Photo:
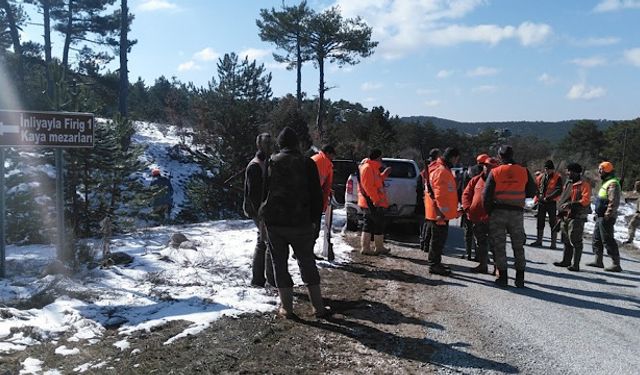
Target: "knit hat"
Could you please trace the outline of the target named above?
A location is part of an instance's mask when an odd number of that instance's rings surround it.
[[[285,127],[278,136],[277,140],[279,148],[282,149],[286,148],[291,149],[298,149],[299,140],[295,130],[289,127]]]
[[[610,173],[614,171],[614,165],[610,162],[606,161],[599,163],[599,170],[601,170],[606,173]]]
[[[481,154],[477,156],[476,159],[477,164],[485,164],[487,159],[488,159],[491,157],[487,154]]]
[[[498,151],[499,156],[503,159],[512,159],[513,157],[514,152],[512,146],[508,145],[501,145]]]
[[[577,163],[572,162],[567,165],[567,170],[571,172],[578,173],[582,173],[582,167]]]
[[[555,169],[554,164],[552,160],[547,160],[544,164],[544,168],[549,169]]]

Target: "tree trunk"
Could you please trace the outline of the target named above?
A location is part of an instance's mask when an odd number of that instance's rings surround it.
[[[324,95],[325,91],[324,76],[324,57],[318,57],[319,77],[319,99],[317,116],[316,120],[316,124],[321,142],[325,142],[325,136],[323,127],[324,107]]]
[[[68,67],[69,51],[71,42],[73,21],[73,0],[68,0],[68,15],[67,26],[65,32],[65,38],[63,50],[63,58],[62,62],[63,68],[63,72],[66,74]]]
[[[121,9],[120,54],[120,69],[119,74],[120,78],[119,89],[119,111],[122,117],[127,117],[127,105],[128,89],[129,85],[128,78],[127,55],[128,51],[128,29],[129,25],[128,18],[128,11],[127,0],[121,0]]]
[[[297,75],[297,92],[296,90],[297,106],[298,110],[300,110],[302,106],[301,78],[302,57],[300,40],[298,36],[296,47],[297,59],[296,63]]]
[[[13,8],[9,4],[8,0],[0,0],[0,7],[4,8],[6,16],[6,19],[9,25],[10,33],[15,54],[17,58],[18,65],[19,87],[20,92],[22,92],[24,88],[24,70],[23,65],[22,50],[18,28],[16,24],[16,20],[13,12]]]
[[[54,85],[52,73],[52,61],[51,48],[52,50],[51,41],[50,16],[50,0],[42,0],[42,4],[44,19],[44,34],[45,44],[44,48],[45,52],[46,72],[47,80],[47,95],[50,99],[54,99]],[[54,108],[57,110],[60,108]]]

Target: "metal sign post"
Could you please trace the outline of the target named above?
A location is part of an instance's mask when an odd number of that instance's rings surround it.
[[[70,254],[66,254],[65,246],[63,165],[63,148],[92,148],[94,144],[95,119],[92,113],[58,112],[6,111],[0,110],[0,169],[0,278],[5,276],[5,216],[4,175],[4,147],[55,147],[56,175],[57,244],[57,254],[60,261],[69,259]]]

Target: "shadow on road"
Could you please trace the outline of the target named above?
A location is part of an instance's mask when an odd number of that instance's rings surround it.
[[[361,275],[367,278],[371,278],[381,280],[387,280],[432,286],[439,286],[444,285],[466,287],[466,285],[458,283],[453,283],[445,280],[431,279],[409,273],[402,270],[388,270],[373,268],[361,263],[350,263],[339,266],[340,269],[345,271]]]

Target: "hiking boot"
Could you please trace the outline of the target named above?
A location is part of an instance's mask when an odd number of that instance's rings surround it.
[[[451,272],[451,270],[440,263],[436,264],[434,264],[430,266],[429,271],[431,274],[435,274],[444,276],[448,276]]]
[[[478,266],[471,268],[468,270],[472,273],[488,274],[488,266],[486,265],[478,265]]]
[[[528,246],[537,247],[541,247],[542,245],[542,241],[538,240],[537,240],[533,242],[528,245]]]
[[[566,262],[562,261],[560,262],[553,262],[553,265],[559,267],[567,267],[571,266],[571,264],[570,262]]]
[[[360,253],[364,255],[374,255],[374,253],[371,249],[371,234],[366,232],[362,232],[361,237],[361,249]]]
[[[579,272],[580,270],[578,265],[571,265],[567,267],[567,270],[575,272]]]
[[[557,248],[557,247],[555,243],[552,243],[549,248],[553,250],[556,250]]]
[[[518,288],[524,288],[524,277],[525,271],[523,270],[519,270],[521,271],[516,271],[515,286]]]
[[[605,271],[610,272],[622,272],[622,269],[620,265],[616,264],[613,265],[609,267],[605,268]]]
[[[384,247],[384,235],[374,235],[375,254],[380,255],[385,255],[389,253],[390,249]]]
[[[497,270],[498,276],[494,281],[497,286],[502,287],[507,287],[508,285],[508,276],[506,268],[505,270]]]
[[[598,263],[598,260],[591,262],[586,264],[587,266],[599,268],[604,268],[604,265],[601,259]]]

